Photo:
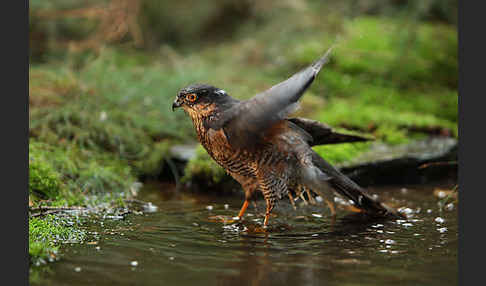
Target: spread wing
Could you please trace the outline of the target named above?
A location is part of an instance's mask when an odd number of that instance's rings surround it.
[[[265,131],[281,120],[286,118],[288,114],[294,111],[297,106],[297,102],[305,91],[308,88],[324,65],[328,60],[332,47],[322,57],[311,65],[297,73],[288,79],[278,84],[246,101],[242,101],[222,113],[219,119],[215,122],[211,123],[208,127],[216,130],[223,128],[230,144],[235,147],[244,147],[249,148],[254,147]]]
[[[312,141],[308,142],[310,146],[332,144],[345,143],[367,141],[373,140],[373,138],[353,134],[349,134],[335,131],[329,126],[321,122],[305,118],[290,118],[286,120],[288,120],[295,124],[304,130],[312,136]]]

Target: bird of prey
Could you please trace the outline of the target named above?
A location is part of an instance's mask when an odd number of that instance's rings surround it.
[[[288,196],[293,204],[293,197],[312,192],[322,197],[327,203],[334,219],[335,215],[334,194],[338,195],[353,202],[354,207],[360,211],[372,216],[388,216],[403,217],[397,211],[372,197],[363,189],[317,154],[311,147],[315,145],[363,140],[362,138],[334,132],[329,126],[313,120],[302,118],[290,118],[289,115],[296,110],[300,98],[313,81],[329,58],[331,48],[321,58],[284,81],[279,83],[247,100],[241,101],[230,96],[223,90],[207,84],[193,84],[181,89],[172,105],[172,110],[182,107],[192,120],[199,141],[213,159],[227,171],[242,187],[245,193],[245,200],[238,215],[241,220],[251,200],[255,200],[257,192],[261,192],[266,202],[266,209],[264,227],[268,225],[270,214],[278,200]]]

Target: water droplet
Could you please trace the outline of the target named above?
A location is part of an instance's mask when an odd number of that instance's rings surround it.
[[[436,217],[435,220],[435,222],[439,223],[443,223],[445,220],[444,219],[440,217]]]
[[[398,210],[400,211],[399,212],[403,213],[407,215],[414,213],[412,212],[414,211],[410,208],[402,208]]]
[[[447,231],[448,229],[445,227],[441,227],[443,228],[436,229],[441,233],[443,233]]]
[[[132,261],[131,260],[130,265],[135,267],[138,266],[138,261]]]
[[[312,216],[319,218],[323,217],[322,216],[321,214],[314,214],[313,212]]]
[[[385,239],[385,244],[395,244],[396,242],[395,241],[391,239],[387,239],[386,241]]]
[[[447,193],[443,191],[439,191],[437,194],[438,197],[441,198],[445,198],[447,194],[445,194]]]
[[[343,199],[338,197],[334,197],[334,202],[337,203],[342,204],[346,204],[346,201]]]
[[[158,208],[158,207],[154,205],[150,202],[146,203],[148,204],[143,205],[144,211],[149,213],[156,212]]]
[[[450,203],[446,205],[445,208],[446,210],[451,211],[454,209],[454,204],[452,203]]]

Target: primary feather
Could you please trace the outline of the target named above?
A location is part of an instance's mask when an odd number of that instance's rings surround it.
[[[254,147],[256,141],[261,138],[263,131],[267,129],[280,120],[285,118],[296,109],[297,102],[305,91],[314,80],[316,76],[328,60],[332,48],[330,48],[321,58],[311,65],[297,73],[288,79],[278,84],[246,101],[240,101],[230,108],[222,112],[220,119],[208,125],[208,127],[217,130],[223,127],[228,134],[231,144],[240,147]]]

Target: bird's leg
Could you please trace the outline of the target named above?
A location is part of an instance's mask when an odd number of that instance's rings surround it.
[[[290,191],[287,193],[290,201],[294,209],[295,210],[296,210],[296,206],[294,200],[294,199]]]
[[[271,212],[273,208],[273,204],[271,200],[266,200],[267,205],[265,217],[264,222],[264,227],[267,227],[268,225],[269,217]]]
[[[209,220],[212,221],[227,223],[232,223],[237,218],[228,219],[223,216],[219,215],[215,216],[211,216],[210,215]],[[238,215],[238,220],[241,220],[249,204],[249,201],[247,200],[246,199],[242,206]]]
[[[241,219],[243,216],[249,204],[249,201],[247,200],[245,200],[242,206],[238,215],[238,217],[241,221]]]
[[[301,185],[299,185],[297,189],[296,194],[299,198],[301,198],[305,205],[308,205],[308,203],[304,196],[305,187]]]
[[[335,205],[334,201],[333,201],[326,199],[325,200],[325,201],[329,208],[331,212],[331,215],[334,219],[336,216]]]
[[[252,200],[252,204],[254,208],[256,213],[258,214],[258,209],[257,205],[256,200]]]
[[[304,188],[306,192],[310,203],[314,205],[317,204],[316,200],[315,200],[310,191],[311,190],[305,187]]]
[[[302,185],[298,185],[295,190],[295,193],[298,198],[301,194],[302,192]],[[297,198],[296,199],[297,201]]]
[[[267,227],[268,225],[269,218],[270,214],[271,213],[267,211],[265,215],[264,223],[264,227]]]
[[[325,201],[329,208],[331,212],[331,228],[332,230],[334,225],[336,220],[336,216],[335,205],[334,200],[331,200],[325,199]]]
[[[302,191],[299,196],[303,201],[305,205],[308,205],[308,203],[304,196],[304,194]]]

